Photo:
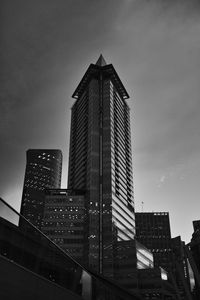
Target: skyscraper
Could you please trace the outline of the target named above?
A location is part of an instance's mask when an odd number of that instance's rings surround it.
[[[43,215],[44,205],[44,190],[47,188],[60,188],[61,180],[62,157],[62,153],[60,150],[38,149],[31,149],[26,152],[26,166],[22,198],[21,209],[20,213],[34,225],[40,229]],[[20,220],[19,225],[23,226],[22,220]]]
[[[88,266],[94,270],[108,276],[113,276],[114,260],[114,245],[116,241],[126,241],[134,239],[135,231],[134,204],[132,172],[131,142],[130,133],[130,117],[128,104],[126,102],[129,96],[122,83],[112,64],[107,64],[101,54],[96,64],[91,64],[87,70],[72,96],[76,100],[72,108],[69,162],[68,189],[81,189],[86,191],[88,218]]]

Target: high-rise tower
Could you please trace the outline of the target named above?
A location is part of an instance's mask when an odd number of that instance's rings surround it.
[[[60,188],[61,180],[62,157],[62,153],[60,150],[38,149],[29,149],[26,154],[26,166],[22,198],[21,209],[20,213],[26,218],[34,225],[40,229],[43,215],[44,207],[44,190],[47,188]],[[23,226],[22,219],[18,225]]]
[[[118,241],[134,240],[135,230],[132,167],[129,107],[126,102],[129,96],[122,83],[112,64],[107,64],[101,54],[96,64],[90,64],[90,65],[72,96],[76,100],[72,108],[70,145],[69,162],[68,189],[82,189],[86,190],[87,207],[88,215],[88,264],[90,268],[107,276],[113,276],[115,249]]]

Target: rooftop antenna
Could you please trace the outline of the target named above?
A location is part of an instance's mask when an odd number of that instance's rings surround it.
[[[143,213],[144,209],[144,202],[142,200],[141,205],[141,210]]]

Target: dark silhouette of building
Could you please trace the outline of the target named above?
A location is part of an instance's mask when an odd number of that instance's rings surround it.
[[[171,247],[173,255],[173,266],[172,271],[171,271],[173,275],[177,285],[181,299],[191,299],[191,292],[193,288],[193,284],[192,282],[193,278],[193,274],[188,256],[185,249],[186,248],[185,243],[186,242],[182,241],[180,236],[178,236],[171,239]]]
[[[190,269],[190,265],[185,252],[185,243],[181,240],[180,236],[173,238],[171,238],[170,224],[169,219],[169,212],[145,212],[139,213],[135,213],[136,223],[136,239],[152,251],[154,258],[154,265],[156,269],[160,267],[167,271],[169,279],[170,279],[176,289],[179,299],[191,299]]]
[[[114,274],[114,278],[122,285],[128,289],[133,290],[137,287],[138,274],[138,270],[145,269],[153,269],[153,254],[145,247],[135,240],[130,241],[118,241],[114,246],[114,254],[115,262],[114,269],[115,273]]]
[[[68,189],[86,189],[86,208],[88,212],[88,241],[86,246],[88,253],[88,266],[95,271],[108,277],[112,277],[114,273],[114,252],[113,245],[118,241],[128,241],[134,239],[135,231],[132,168],[129,107],[125,100],[130,98],[112,64],[107,64],[101,54],[96,64],[91,64],[87,70],[75,91],[72,97],[76,100],[72,108],[69,162]]]
[[[192,222],[194,223],[193,224],[194,232],[193,232],[191,241],[190,246],[193,258],[194,258],[195,262],[199,272],[200,272],[200,220],[196,220]]]
[[[41,228],[41,231],[47,236],[67,253],[82,264],[85,264],[85,245],[87,240],[86,229],[85,227],[87,220],[86,221],[87,216],[85,206],[85,192],[79,190],[79,191],[63,189],[49,189],[45,191],[45,196],[44,215]]]
[[[154,264],[156,268],[160,266],[166,270],[171,270],[172,266],[172,260],[173,254],[172,256],[171,241],[171,235],[169,217],[169,212],[145,212],[139,213],[135,213],[136,227],[136,239],[146,247],[151,250],[154,256]]]
[[[192,257],[196,268],[197,268],[195,275],[195,283],[194,294],[194,298],[195,300],[200,299],[200,260],[200,220],[196,220],[194,221],[193,222],[193,226],[194,230],[190,244],[190,248]],[[196,274],[197,273],[199,274]]]
[[[141,294],[143,299],[146,300],[154,299],[158,300],[162,299],[169,300],[175,300],[179,299],[180,300],[172,282],[168,280],[168,276],[166,271],[159,267],[155,267],[157,268],[149,269],[142,269],[138,270],[138,285],[137,287]]]
[[[60,188],[61,181],[62,161],[62,153],[60,150],[38,149],[31,149],[26,152],[26,166],[22,198],[21,207],[21,214],[34,225],[40,229],[43,216],[44,204],[44,190],[47,188]],[[20,226],[23,226],[23,221],[20,220]]]

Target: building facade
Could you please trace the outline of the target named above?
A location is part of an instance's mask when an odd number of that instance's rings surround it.
[[[194,221],[193,222],[193,226],[194,232],[193,232],[191,241],[190,246],[192,254],[193,257],[196,264],[197,268],[200,274],[200,220],[196,220]]]
[[[26,152],[26,166],[24,182],[22,198],[21,207],[20,213],[29,221],[38,228],[41,229],[41,224],[43,216],[44,206],[44,192],[46,188],[60,188],[61,181],[62,161],[62,153],[60,150],[38,149],[31,149]],[[20,218],[19,225],[23,227],[23,222]]]
[[[84,192],[80,191],[73,191],[65,189],[50,189],[45,191],[45,196],[44,215],[41,228],[41,231],[60,247],[77,261],[83,265],[85,256],[84,247],[86,236],[86,232],[85,228],[86,218],[85,199]]]
[[[181,236],[178,236],[171,239],[171,246],[173,254],[173,270],[172,268],[173,275],[177,285],[181,299],[191,299],[191,292],[193,289],[194,285],[194,281],[193,272],[191,268],[190,261],[186,251],[184,250],[186,249],[185,242],[181,240]]]
[[[170,224],[169,219],[169,212],[143,212],[141,213],[135,213],[136,225],[136,236],[137,240],[151,250],[153,254],[154,258],[154,262],[155,268],[163,268],[168,274],[170,280],[173,284],[177,291],[179,295],[180,299],[191,299],[191,290],[189,268],[189,263],[184,250],[185,244],[181,240],[180,236],[173,238],[171,238]]]
[[[79,84],[72,97],[76,100],[72,108],[69,162],[68,189],[82,189],[86,191],[88,218],[88,235],[87,250],[89,254],[88,259],[88,264],[90,268],[101,274],[113,277],[114,259],[114,255],[113,244],[117,241],[126,241],[134,239],[135,231],[134,204],[132,170],[131,143],[130,132],[130,114],[128,105],[126,101],[129,97],[121,81],[112,64],[107,64],[101,55],[96,64],[91,64]]]
[[[155,267],[161,267],[167,270],[171,269],[173,265],[172,260],[173,255],[171,245],[171,235],[169,217],[169,212],[145,212],[139,213],[135,213],[136,225],[136,239],[146,247],[151,250],[154,256],[154,263]]]
[[[190,243],[190,247],[192,258],[196,267],[196,272],[198,272],[198,275],[195,276],[195,283],[194,294],[194,298],[195,300],[200,299],[200,220],[197,220],[193,221],[193,227],[194,231],[192,235],[192,238]]]
[[[137,287],[138,283],[138,270],[145,269],[153,269],[154,265],[153,260],[153,255],[150,250],[149,250],[141,244],[135,240],[128,241],[118,241],[115,246],[115,256],[114,254],[115,262],[115,274],[114,279],[127,289],[132,290]]]

